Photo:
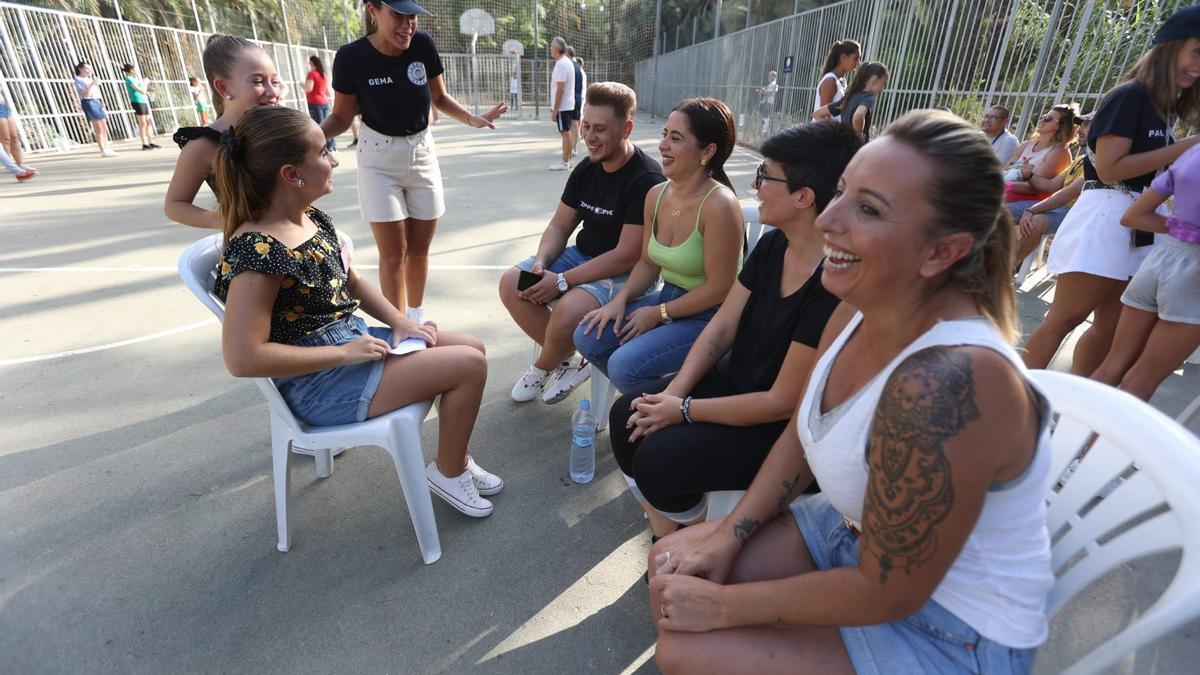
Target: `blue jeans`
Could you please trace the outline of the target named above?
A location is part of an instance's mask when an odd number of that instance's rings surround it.
[[[277,378],[274,381],[282,397],[295,417],[303,423],[314,426],[330,426],[361,422],[366,420],[370,402],[381,383],[385,360],[378,360],[337,367],[305,375]],[[363,319],[355,315],[350,315],[326,325],[304,336],[293,344],[300,347],[335,346],[351,342],[366,334],[390,342],[392,330],[386,327],[368,327]]]
[[[716,311],[715,307],[695,315],[677,319],[669,324],[661,324],[622,345],[619,337],[614,334],[612,324],[607,325],[599,336],[593,333],[585,336],[581,325],[574,333],[574,345],[582,355],[609,378],[621,393],[634,393],[663,377],[678,371],[696,339]],[[684,295],[688,291],[665,282],[659,292],[647,294],[626,306],[626,317],[642,307],[654,307]]]
[[[309,103],[307,106],[310,117],[319,125],[329,116],[331,110],[329,104],[315,104]],[[336,144],[333,138],[327,139],[325,146],[330,151],[336,150]]]
[[[1006,647],[982,636],[965,622],[933,600],[929,600],[922,608],[905,618],[883,624],[840,628],[840,634],[856,672],[862,675],[923,675],[927,673],[1017,675],[1030,672],[1037,650]],[[832,507],[824,495],[819,494],[791,504],[791,513],[818,570],[857,566],[860,559],[860,542],[856,535],[846,528],[840,513]]]

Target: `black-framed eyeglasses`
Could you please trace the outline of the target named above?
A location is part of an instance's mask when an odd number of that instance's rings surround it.
[[[758,166],[751,187],[756,190],[759,189],[764,181],[771,181],[785,183],[791,182],[785,178],[779,178],[768,176],[765,172],[766,168],[765,161]]]

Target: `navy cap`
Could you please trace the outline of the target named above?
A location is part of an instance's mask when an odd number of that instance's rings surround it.
[[[1200,38],[1200,5],[1192,5],[1177,11],[1167,19],[1155,35],[1154,44],[1192,37]]]
[[[414,15],[430,15],[431,13],[413,0],[381,0],[381,2],[389,7],[394,11],[401,14]]]

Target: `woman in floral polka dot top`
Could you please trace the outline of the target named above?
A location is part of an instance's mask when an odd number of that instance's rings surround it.
[[[472,335],[439,331],[435,323],[412,323],[352,268],[345,268],[336,232],[329,217],[311,203],[332,190],[332,170],[338,163],[325,149],[324,133],[305,114],[291,108],[270,106],[249,109],[236,126],[223,132],[217,156],[216,175],[226,242],[213,293],[227,305],[222,338],[224,361],[232,374],[239,377],[271,377],[296,417],[307,424],[322,426],[358,422],[440,394],[438,455],[426,471],[431,490],[461,512],[479,518],[490,514],[494,506],[485,498],[502,490],[503,480],[479,467],[466,452],[488,374],[484,345]],[[390,348],[407,338],[420,338],[430,348],[399,356],[390,353]],[[356,313],[358,307],[387,326],[370,328]]]

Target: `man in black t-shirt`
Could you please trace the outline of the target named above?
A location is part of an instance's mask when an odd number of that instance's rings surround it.
[[[499,289],[502,302],[522,329],[543,348],[536,360],[513,387],[513,400],[528,401],[539,395],[554,370],[556,379],[544,392],[543,401],[557,403],[590,376],[590,366],[573,359],[573,331],[584,315],[612,299],[641,255],[646,194],[651,187],[665,180],[658,164],[630,142],[636,101],[634,92],[623,84],[607,82],[589,86],[581,127],[589,155],[571,173],[556,210],[541,239],[536,254],[503,274]],[[523,272],[540,277],[533,285],[517,290]],[[573,247],[567,241],[581,224]]]

